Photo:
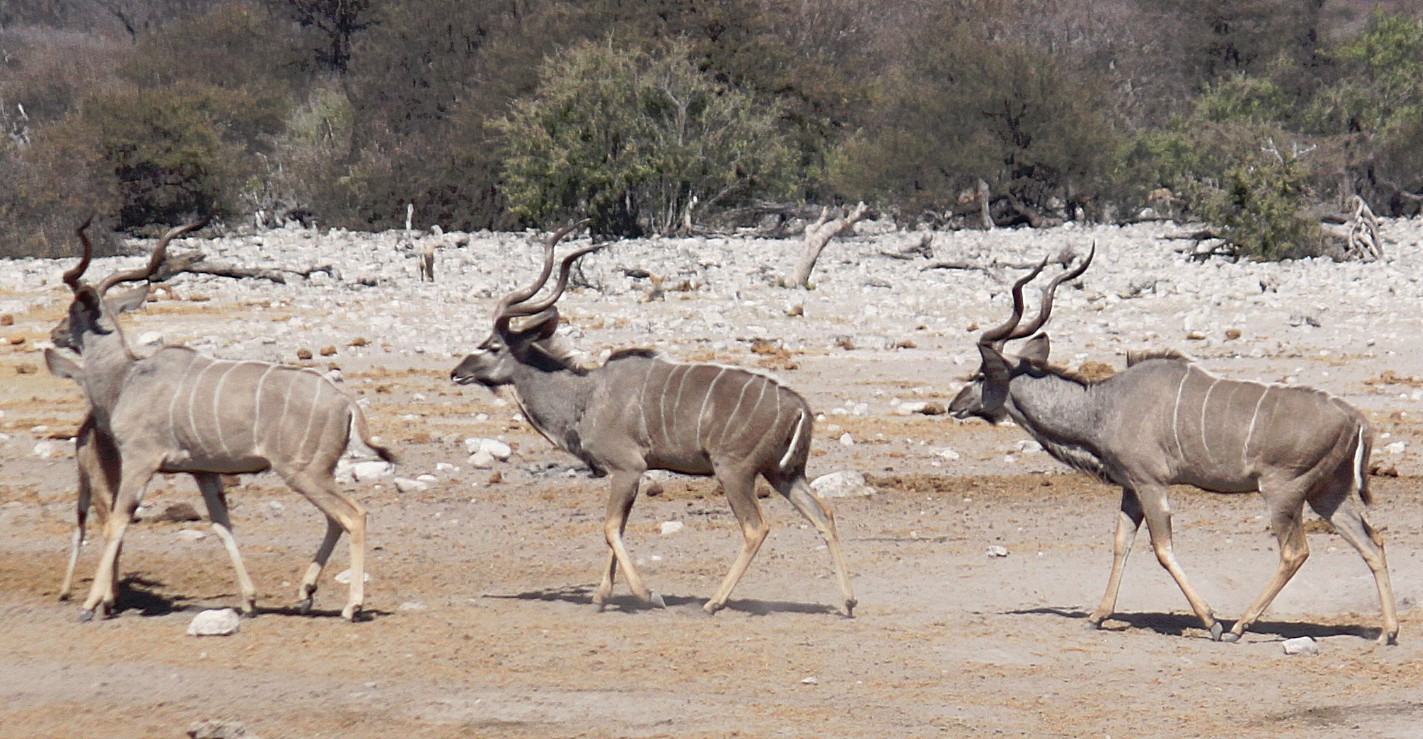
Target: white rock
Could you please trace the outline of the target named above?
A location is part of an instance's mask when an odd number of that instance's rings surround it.
[[[1385,446],[1382,450],[1385,453],[1394,455],[1401,454],[1406,450],[1408,444],[1404,441],[1396,441]]]
[[[394,477],[393,483],[398,493],[402,493],[423,492],[430,487],[426,482],[402,477]]]
[[[660,533],[663,535],[668,535],[676,533],[680,531],[684,528],[684,524],[679,521],[665,521],[660,524]]]
[[[196,529],[182,529],[177,534],[177,538],[182,541],[192,542],[200,540],[206,537],[206,533]]]
[[[1000,558],[1009,556],[1009,551],[1007,548],[1000,545],[989,545],[986,550],[986,554],[990,557]]]
[[[438,462],[436,465],[436,471],[447,473],[458,472],[459,468],[452,464],[445,462]]]
[[[342,584],[349,584],[352,576],[350,569],[349,568],[337,574],[334,578],[335,582]],[[369,583],[371,579],[370,573],[368,572],[363,573],[363,582]]]
[[[896,415],[909,416],[921,413],[928,407],[928,401],[912,401],[900,403],[895,407],[894,412]]]
[[[367,482],[393,475],[395,470],[394,465],[383,460],[363,460],[349,464],[350,479],[355,482]]]
[[[844,446],[853,446],[855,443],[854,439],[849,432],[844,432],[838,439],[839,443]]]
[[[479,451],[487,452],[495,459],[501,461],[506,461],[512,456],[512,450],[510,446],[496,439],[485,439],[480,443]]]
[[[1284,640],[1282,643],[1282,647],[1285,654],[1290,655],[1304,654],[1309,655],[1317,655],[1320,651],[1318,643],[1313,638],[1306,636]]]
[[[139,348],[148,349],[155,349],[164,345],[165,341],[163,334],[155,331],[147,331],[140,334],[137,338],[137,344]]]
[[[240,620],[237,612],[230,608],[202,611],[193,618],[188,627],[187,634],[194,636],[223,636],[235,633],[240,630]]]
[[[875,495],[877,491],[867,483],[862,473],[854,471],[837,471],[817,478],[811,482],[812,489],[822,498],[867,497]]]
[[[1020,453],[1034,453],[1044,451],[1040,443],[1032,439],[1024,439],[1016,442],[1013,448]]]
[[[961,457],[960,453],[953,448],[945,447],[934,452],[935,455],[943,459],[951,461],[960,459]]]
[[[57,453],[57,445],[51,441],[43,440],[35,444],[32,451],[33,455],[42,459],[50,459]]]
[[[481,449],[468,457],[467,462],[470,466],[481,469],[486,469],[492,467],[496,461],[493,455],[486,451]]]

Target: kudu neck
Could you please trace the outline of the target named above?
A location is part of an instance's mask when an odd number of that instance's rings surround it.
[[[588,376],[563,367],[538,367],[521,363],[514,370],[512,380],[522,410],[530,422],[554,443],[576,453],[577,445],[576,426],[582,414],[593,381]]]
[[[89,332],[82,338],[83,385],[90,404],[101,416],[106,416],[116,402],[129,372],[137,359],[128,346],[121,330],[116,326],[108,333]]]
[[[1100,411],[1096,385],[1087,385],[1049,372],[1020,374],[1011,380],[1008,409],[1011,417],[1049,450],[1054,445],[1069,445],[1075,447],[1095,448],[1100,433]]]

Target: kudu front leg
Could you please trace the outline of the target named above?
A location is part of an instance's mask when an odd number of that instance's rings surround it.
[[[245,567],[234,538],[227,505],[220,475],[213,473],[196,473],[194,477],[203,496],[208,512],[211,526],[225,547],[235,570],[242,601],[242,614],[247,617],[255,617],[257,612],[255,604],[256,594],[255,587]]]
[[[607,505],[604,528],[605,539],[611,551],[608,567],[604,569],[602,581],[593,597],[593,604],[600,611],[604,609],[612,592],[616,571],[620,568],[633,594],[644,603],[659,608],[665,608],[665,602],[661,595],[650,591],[645,585],[623,543],[622,537],[630,511],[637,495],[642,471],[621,471],[610,474],[610,496]]]
[[[1215,617],[1212,609],[1190,584],[1184,572],[1175,558],[1172,543],[1171,516],[1164,489],[1138,489],[1139,500],[1142,506],[1153,548],[1159,563],[1166,569],[1183,593],[1195,614],[1199,617],[1213,640],[1220,641],[1224,628]]]
[[[1134,539],[1143,520],[1144,516],[1138,497],[1134,491],[1124,487],[1113,542],[1113,561],[1106,590],[1102,599],[1096,609],[1087,617],[1087,629],[1099,629],[1102,623],[1114,613],[1119,592],[1125,563],[1130,553]]]
[[[79,617],[80,621],[91,621],[97,612],[102,618],[112,614],[117,595],[118,573],[117,569],[124,536],[144,491],[156,468],[135,463],[126,470],[117,495],[104,523],[104,548],[88,595],[84,603]]]

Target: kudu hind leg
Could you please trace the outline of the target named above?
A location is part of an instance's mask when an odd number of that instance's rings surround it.
[[[310,501],[327,517],[326,534],[303,578],[299,592],[303,613],[310,610],[318,579],[343,530],[348,536],[351,579],[349,585],[348,601],[341,614],[344,619],[351,621],[357,619],[364,602],[364,564],[367,512],[364,507],[336,490],[334,479],[328,475],[300,473],[282,475],[286,482]]]
[[[234,538],[227,504],[220,475],[213,473],[197,473],[194,477],[203,496],[208,512],[211,526],[221,541],[229,556],[235,571],[242,600],[242,614],[251,617],[256,615],[256,590],[243,562]]]
[[[1369,525],[1363,513],[1348,496],[1353,487],[1346,487],[1343,495],[1332,495],[1309,498],[1310,506],[1322,517],[1329,521],[1337,533],[1357,550],[1373,574],[1380,601],[1383,618],[1383,627],[1378,641],[1383,644],[1396,644],[1399,627],[1396,607],[1381,535]]]
[[[857,601],[854,596],[833,511],[814,494],[803,474],[788,478],[773,478],[769,479],[774,488],[794,506],[818,531],[830,551],[844,600],[846,617],[852,617]]]
[[[1134,539],[1144,518],[1144,514],[1136,492],[1124,487],[1113,542],[1113,562],[1106,590],[1100,603],[1087,619],[1087,626],[1092,629],[1100,628],[1101,624],[1114,613],[1119,593],[1125,563],[1130,553]]]
[[[727,575],[714,595],[704,606],[704,610],[710,614],[722,609],[730,595],[753,559],[769,533],[769,526],[765,521],[755,494],[755,477],[740,471],[718,470],[717,477],[723,488],[727,499],[741,527],[743,536],[743,546]]]
[[[59,590],[58,597],[60,601],[66,601],[70,598],[74,576],[81,548],[85,538],[86,524],[90,508],[91,490],[87,478],[87,474],[81,469],[80,474],[78,498],[76,504],[76,522],[72,537],[64,578]]]
[[[1302,503],[1297,500],[1292,508],[1277,509],[1271,511],[1271,526],[1279,545],[1279,562],[1276,572],[1260,594],[1225,636],[1224,641],[1237,641],[1243,634],[1260,616],[1289,581],[1297,572],[1309,555],[1307,541],[1301,525]]]

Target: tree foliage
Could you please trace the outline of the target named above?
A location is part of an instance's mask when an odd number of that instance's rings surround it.
[[[595,228],[606,233],[674,232],[691,222],[697,208],[764,195],[785,195],[793,158],[791,148],[777,128],[777,108],[722,84],[693,66],[685,46],[675,44],[663,53],[646,54],[614,47],[609,41],[580,45],[546,63],[536,94],[515,104],[509,116],[496,123],[502,139],[505,192],[514,210],[537,222],[585,214],[595,218]]]

